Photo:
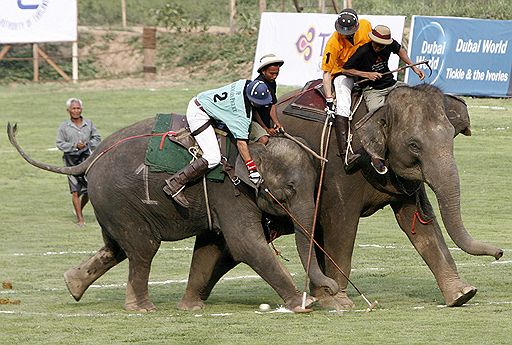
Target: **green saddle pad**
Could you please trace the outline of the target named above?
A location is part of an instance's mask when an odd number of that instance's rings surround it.
[[[163,149],[159,149],[162,141],[162,136],[152,136],[149,141],[145,157],[145,164],[149,166],[151,172],[164,172],[173,174],[180,170],[190,163],[192,159],[192,155],[183,147],[173,142],[167,138],[164,139]],[[152,133],[165,133],[171,130],[172,117],[182,115],[170,114],[156,114],[155,123]],[[221,165],[219,165],[207,173],[207,178],[212,181],[223,182],[225,175],[222,171]]]

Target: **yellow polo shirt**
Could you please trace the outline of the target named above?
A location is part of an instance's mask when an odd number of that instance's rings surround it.
[[[325,47],[322,63],[322,71],[329,72],[334,76],[342,72],[344,65],[359,47],[371,41],[368,35],[372,30],[371,24],[368,20],[362,19],[359,22],[359,27],[354,36],[354,46],[346,39],[347,38],[336,31],[330,37]]]

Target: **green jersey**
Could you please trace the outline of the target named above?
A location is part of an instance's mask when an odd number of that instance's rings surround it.
[[[244,98],[244,93],[247,80],[240,80],[231,84],[216,89],[210,90],[200,93],[196,98],[209,116],[226,124],[235,139],[248,139],[249,135],[249,130],[251,122],[251,111],[246,110]]]

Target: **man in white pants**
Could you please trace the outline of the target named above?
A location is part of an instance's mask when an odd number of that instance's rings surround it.
[[[335,23],[335,27],[336,31],[330,37],[325,47],[322,63],[323,77],[323,85],[326,98],[326,107],[327,113],[335,118],[335,128],[340,156],[346,162],[345,169],[348,173],[355,164],[359,156],[358,154],[352,155],[347,148],[347,142],[351,101],[351,93],[354,82],[352,78],[342,74],[344,65],[347,61],[355,52],[357,48],[370,41],[368,34],[372,31],[371,23],[365,19],[359,20],[357,14],[353,9],[348,8],[341,11]],[[336,105],[335,107],[333,96],[332,84],[334,84],[334,89],[336,97]]]
[[[217,89],[205,91],[196,96],[189,102],[186,114],[187,120],[191,131],[202,151],[203,155],[189,165],[166,180],[164,191],[183,207],[188,208],[190,204],[182,192],[187,183],[202,176],[209,169],[218,165],[221,159],[220,148],[213,128],[210,123],[212,118],[225,124],[236,141],[238,150],[247,167],[250,180],[257,185],[262,181],[261,177],[254,162],[251,157],[247,144],[253,109],[255,107],[270,106],[272,102],[272,96],[266,84],[261,81],[240,80]]]

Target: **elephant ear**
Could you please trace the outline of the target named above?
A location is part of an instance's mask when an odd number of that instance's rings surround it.
[[[471,134],[469,112],[468,114],[467,106],[464,100],[456,96],[450,95],[445,94],[444,99],[446,114],[449,120],[453,126],[455,130],[455,136],[461,133],[466,136],[470,136]]]
[[[385,161],[386,145],[386,136],[388,124],[387,121],[387,114],[389,106],[386,103],[385,105],[368,114],[360,121],[356,125],[356,130],[358,131],[358,135],[365,150],[372,156]]]

